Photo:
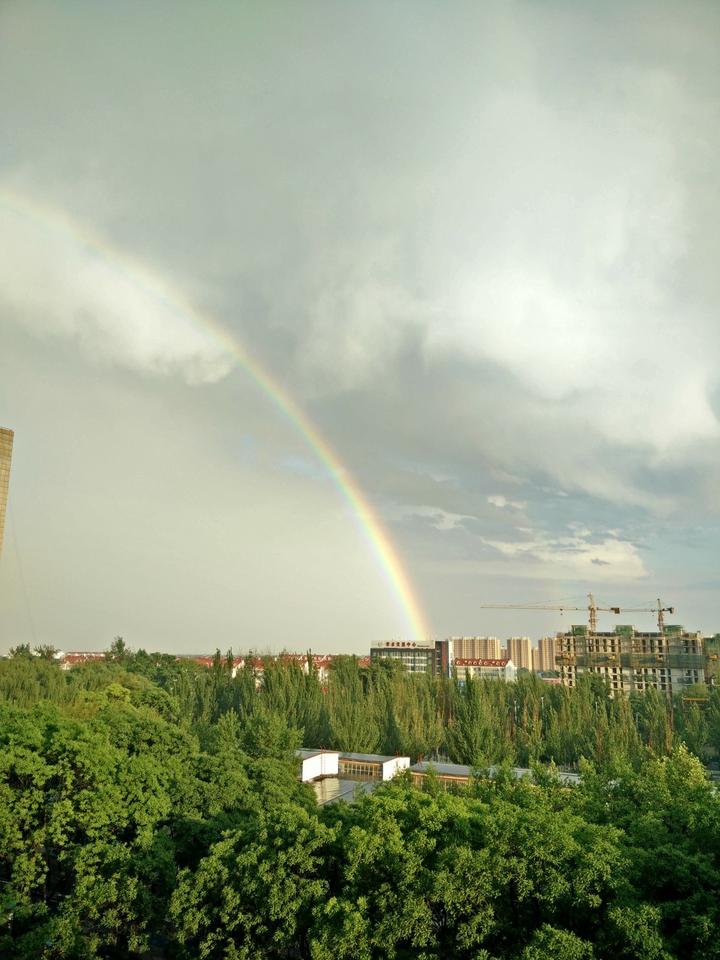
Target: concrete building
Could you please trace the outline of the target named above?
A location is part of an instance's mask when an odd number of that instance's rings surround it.
[[[383,658],[393,659],[401,662],[409,673],[435,673],[438,653],[435,645],[427,644],[418,644],[412,641],[387,641],[386,643],[371,647],[370,652],[371,661]]]
[[[533,648],[533,671],[544,673],[555,671],[555,637],[543,637],[539,640],[537,648]]]
[[[702,634],[686,632],[680,625],[666,625],[663,632],[638,632],[631,626],[616,626],[614,631],[591,634],[586,625],[573,625],[570,631],[555,636],[556,663],[563,685],[576,686],[578,676],[587,673],[599,674],[607,680],[612,692],[621,691],[628,693],[653,688],[669,696],[689,685],[704,681],[706,664]]]
[[[474,636],[466,637],[451,637],[455,658],[474,659],[501,659],[501,654],[500,642],[497,637],[481,636]]]
[[[512,637],[507,640],[508,659],[512,660],[517,669],[526,669],[530,671],[533,669],[532,644],[529,637]]]
[[[455,675],[460,683],[464,682],[468,677],[475,678],[502,680],[513,682],[516,678],[516,668],[512,660],[496,658],[456,658],[454,662]]]
[[[14,434],[12,430],[0,428],[0,554],[2,551],[7,504]]]

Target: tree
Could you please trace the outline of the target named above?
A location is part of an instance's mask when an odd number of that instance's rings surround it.
[[[314,909],[326,896],[328,885],[325,879],[324,858],[334,832],[319,822],[317,815],[295,805],[285,803],[251,813],[243,824],[213,846],[208,856],[201,861],[196,871],[183,871],[172,899],[170,917],[177,926],[179,940],[189,957],[202,957],[208,960],[288,957],[293,952],[301,954],[306,943]]]

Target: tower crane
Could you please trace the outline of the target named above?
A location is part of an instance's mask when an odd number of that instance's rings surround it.
[[[658,598],[656,607],[642,608],[623,608],[616,606],[603,607],[598,606],[592,593],[589,593],[587,607],[559,605],[533,604],[504,604],[492,603],[478,605],[482,609],[514,609],[565,612],[587,610],[588,614],[590,634],[597,634],[597,616],[599,612],[607,612],[615,614],[637,612],[657,613],[658,623],[658,632],[664,636],[664,613],[675,613],[675,607],[663,607],[660,599]]]

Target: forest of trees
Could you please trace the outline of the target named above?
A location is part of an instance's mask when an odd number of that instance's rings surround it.
[[[652,691],[637,697],[612,699],[598,677],[582,682],[576,691],[546,685],[530,674],[511,685],[496,680],[466,684],[407,674],[394,663],[379,662],[362,669],[352,657],[336,659],[326,684],[291,660],[267,661],[260,687],[250,667],[232,676],[232,657],[217,655],[210,669],[166,655],[132,653],[117,643],[105,661],[62,671],[48,648],[36,656],[22,647],[0,665],[0,958],[200,958],[232,960],[243,958],[465,958],[469,960],[619,958],[720,960],[720,798],[703,765],[720,751],[720,699],[715,689],[669,703]],[[311,788],[298,782],[294,752],[299,744],[449,759],[477,767],[479,775],[464,793],[446,794],[431,776],[422,792],[404,776],[351,803],[318,808]],[[581,769],[581,785],[568,789],[555,778],[552,764]],[[510,763],[534,768],[532,777],[516,782],[509,774]],[[492,781],[481,774],[490,763],[501,768]]]

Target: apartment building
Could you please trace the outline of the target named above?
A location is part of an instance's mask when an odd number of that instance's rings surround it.
[[[458,658],[481,659],[501,659],[501,653],[500,640],[496,637],[486,636],[463,636],[449,638],[452,642],[454,656]]]
[[[555,657],[562,683],[567,686],[576,686],[578,676],[584,673],[594,673],[602,676],[608,681],[611,691],[633,692],[653,688],[669,696],[694,683],[703,682],[705,675],[705,655],[702,634],[688,632],[680,625],[666,625],[663,632],[639,632],[633,626],[619,625],[611,632],[591,633],[586,625],[574,625],[567,633],[557,634],[555,641]]]
[[[512,637],[507,640],[507,656],[514,664],[517,669],[525,669],[531,671],[533,667],[532,644],[530,638],[525,636],[519,637]]]
[[[540,638],[537,648],[533,648],[532,654],[533,658],[533,671],[543,673],[551,672],[556,670],[555,661],[555,638],[551,636]]]

